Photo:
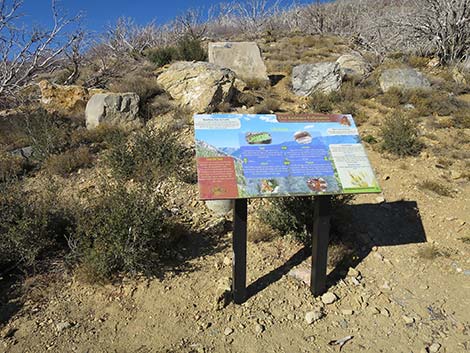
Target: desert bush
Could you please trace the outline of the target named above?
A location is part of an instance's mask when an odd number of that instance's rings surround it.
[[[404,114],[402,112],[396,111],[396,112],[389,114],[384,121],[381,128],[382,142],[382,148],[387,151],[400,156],[415,155],[424,147],[418,138],[418,133],[416,123]]]
[[[68,143],[68,136],[71,128],[70,121],[67,121],[63,118],[49,113],[42,109],[38,109],[33,111],[25,113],[25,130],[30,144],[33,150],[33,158],[41,162],[48,158],[50,155],[58,153],[64,150]]]
[[[174,46],[169,46],[151,49],[146,52],[147,59],[159,67],[166,65],[178,60],[189,61],[205,61],[207,58],[207,52],[203,47],[200,40],[185,36],[178,41]]]
[[[71,147],[75,147],[86,146],[93,144],[102,144],[107,145],[115,134],[124,133],[124,132],[119,126],[107,124],[100,124],[99,126],[91,130],[89,130],[84,127],[79,128],[72,131],[70,135],[70,141]]]
[[[280,104],[279,100],[272,98],[267,98],[267,99],[260,103],[254,106],[254,113],[257,114],[270,114],[279,110],[280,106]]]
[[[82,278],[94,281],[106,280],[121,272],[135,273],[140,272],[154,272],[161,268],[161,260],[168,256],[169,244],[172,240],[170,227],[163,208],[161,200],[158,196],[153,196],[150,190],[136,190],[128,191],[123,186],[107,187],[101,195],[89,200],[90,206],[77,215],[77,229],[72,242],[76,244],[75,255],[80,264],[79,268]]]
[[[64,234],[67,230],[69,222],[67,217],[54,207],[55,203],[53,193],[35,194],[23,192],[21,183],[6,183],[0,185],[0,235],[2,239],[0,243],[0,268],[7,266],[27,268],[34,267],[40,257],[48,251],[63,247]]]
[[[178,52],[178,59],[186,61],[204,61],[207,59],[207,55],[206,51],[202,46],[201,41],[197,39],[194,39],[186,36],[179,40],[176,47]]]
[[[287,198],[274,198],[269,200],[269,205],[258,210],[259,219],[280,234],[284,236],[288,235],[303,243],[309,243],[311,239],[311,234],[313,227],[314,203],[316,198],[312,197],[289,197]],[[332,204],[335,209],[338,209],[345,205],[352,200],[352,196],[346,195],[332,197]]]
[[[248,89],[253,90],[265,89],[269,87],[270,83],[268,80],[260,79],[248,79],[244,81]]]
[[[93,158],[92,155],[87,147],[79,147],[78,149],[72,150],[67,151],[61,154],[49,156],[45,161],[43,167],[46,171],[52,174],[58,175],[65,176],[78,170],[82,168],[86,168],[91,166],[93,162]]]
[[[6,152],[0,149],[0,183],[9,181],[14,179],[24,171],[25,166],[25,162],[23,158],[15,156],[13,156]]]
[[[156,48],[149,50],[146,54],[147,59],[158,67],[161,67],[171,63],[173,61],[178,57],[178,53],[177,48],[169,46],[171,47],[166,47]]]
[[[182,167],[182,163],[185,159],[186,152],[183,146],[178,142],[176,135],[167,129],[154,131],[147,128],[135,134],[130,140],[125,134],[116,134],[111,141],[111,145],[107,157],[107,161],[114,175],[119,178],[127,179],[132,178],[143,179],[147,181],[156,179],[159,180],[172,174],[178,174]]]
[[[332,111],[334,107],[334,105],[330,95],[320,92],[314,92],[310,97],[309,102],[311,109],[316,112],[327,113]]]
[[[452,196],[452,190],[448,185],[447,187],[446,182],[445,180],[439,181],[441,182],[430,180],[424,180],[418,184],[418,187],[423,190],[428,190],[433,192],[441,196],[445,196],[448,197]]]

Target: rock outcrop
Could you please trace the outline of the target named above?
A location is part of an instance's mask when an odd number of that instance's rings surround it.
[[[232,98],[235,91],[234,86],[236,76],[234,72],[229,69],[224,69],[214,64],[203,62],[178,62],[173,64],[164,72],[158,77],[157,82],[181,107],[186,108],[196,113],[202,113],[209,112],[222,103],[228,103]]]
[[[245,81],[256,80],[269,81],[265,64],[261,56],[261,52],[258,46],[255,42],[216,42],[214,43],[209,43],[208,54],[210,63],[213,63],[221,67],[230,69],[235,72],[238,77]]]
[[[127,128],[131,128],[139,126],[142,124],[138,116],[139,110],[139,96],[135,93],[106,93],[93,95],[86,106],[86,125],[88,129],[93,129],[103,123],[122,126]]]
[[[345,54],[338,58],[337,62],[340,67],[343,78],[349,79],[355,77],[363,77],[368,74],[371,70],[371,66],[361,55],[353,53],[354,54]]]
[[[41,102],[46,110],[50,112],[55,112],[65,114],[76,114],[84,112],[90,94],[86,88],[79,86],[64,86],[53,84],[45,80],[44,80],[39,83],[39,87],[41,91]]]
[[[327,94],[339,90],[342,82],[342,77],[340,67],[337,62],[326,62],[324,63],[306,64],[298,65],[293,68],[292,79],[293,89],[294,93],[300,96],[308,96],[315,92],[321,92]]]
[[[408,68],[403,69],[393,69],[385,70],[381,75],[379,79],[379,83],[381,88],[383,92],[387,92],[392,88],[396,88],[405,90],[408,89],[423,89],[430,88],[430,83],[426,77],[420,72],[414,69]]]

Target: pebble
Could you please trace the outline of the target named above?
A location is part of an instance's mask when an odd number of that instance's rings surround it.
[[[232,264],[232,260],[228,257],[226,256],[225,258],[224,256],[223,263],[226,266],[231,266]]]
[[[433,343],[429,348],[429,352],[432,353],[436,353],[440,350],[441,346],[439,343]]]
[[[61,322],[57,324],[56,323],[56,328],[58,332],[61,332],[65,330],[70,328],[73,325],[69,322]]]
[[[353,315],[354,311],[351,309],[344,309],[341,311],[343,315]]]
[[[264,332],[265,328],[264,326],[260,324],[256,324],[255,327],[255,332],[258,336],[259,335]]]
[[[385,202],[386,201],[384,197],[382,196],[380,196],[376,198],[376,202],[380,204]]]
[[[356,278],[360,276],[361,275],[359,271],[356,269],[351,267],[348,271],[347,276]]]
[[[409,325],[414,323],[415,319],[411,317],[409,317],[405,315],[403,316],[402,317],[405,323]]]
[[[381,309],[380,313],[385,316],[388,317],[390,317],[390,313],[388,309],[384,308],[382,309]]]
[[[338,298],[334,293],[328,292],[324,294],[323,294],[321,298],[321,300],[324,304],[329,305],[329,304],[333,304]]]
[[[383,255],[378,252],[375,252],[374,255],[374,257],[380,260],[381,261],[385,260],[384,259]]]
[[[227,336],[231,335],[234,331],[232,328],[228,327],[224,330],[224,335]]]
[[[305,318],[306,321],[309,325],[321,319],[324,315],[322,311],[320,310],[315,310],[306,313]]]

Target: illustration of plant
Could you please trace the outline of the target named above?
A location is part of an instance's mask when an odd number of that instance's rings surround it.
[[[366,173],[362,172],[356,173],[349,172],[350,177],[351,179],[351,183],[356,186],[362,188],[366,188],[370,186],[366,180],[367,176]]]

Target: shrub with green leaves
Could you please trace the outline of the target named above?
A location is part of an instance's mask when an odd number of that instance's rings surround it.
[[[415,155],[419,153],[423,147],[422,143],[418,140],[418,130],[415,122],[401,112],[396,112],[388,115],[383,123],[381,130],[382,140],[382,148],[387,151],[402,157],[403,156]]]
[[[8,266],[18,266],[26,269],[35,265],[39,257],[48,251],[62,246],[65,233],[68,227],[68,218],[54,207],[55,203],[50,194],[43,195],[27,193],[21,189],[21,183],[6,183],[0,185],[0,268]]]
[[[207,52],[203,47],[200,40],[191,38],[186,36],[180,39],[174,46],[170,46],[152,49],[147,52],[147,58],[153,63],[159,67],[166,65],[178,60],[187,61],[203,61],[207,60]]]
[[[160,180],[171,175],[181,175],[182,168],[186,159],[186,150],[179,142],[177,136],[172,132],[167,129],[154,131],[147,128],[133,135],[129,140],[125,134],[116,134],[111,141],[111,146],[108,152],[107,160],[108,164],[116,177],[126,179],[135,178],[141,180],[149,181]]]
[[[81,274],[90,280],[97,281],[106,280],[121,272],[135,273],[140,272],[154,272],[160,268],[161,261],[168,256],[172,235],[172,231],[163,209],[161,199],[157,196],[152,195],[151,190],[126,190],[124,186],[107,187],[103,194],[89,200],[90,206],[80,212],[77,218],[77,230],[74,236],[74,243],[77,244],[76,254],[80,263]]]

